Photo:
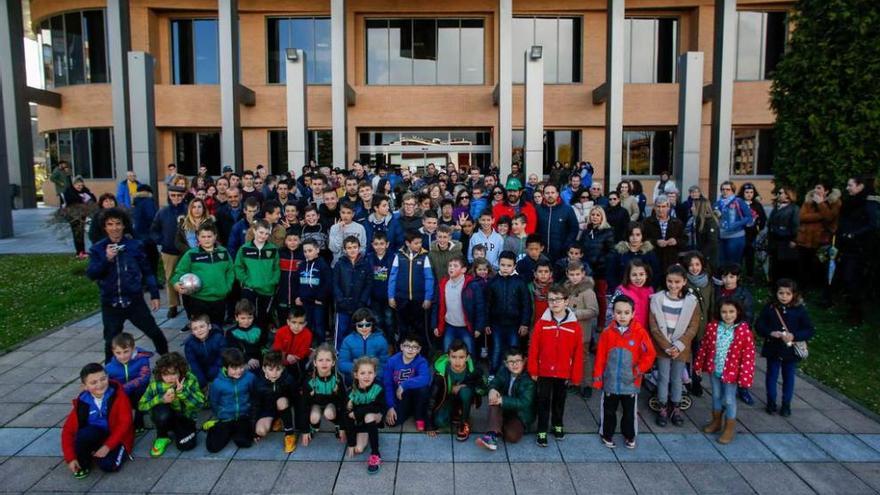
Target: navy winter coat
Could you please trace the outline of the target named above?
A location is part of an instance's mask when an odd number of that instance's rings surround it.
[[[333,285],[334,299],[337,311],[350,314],[358,309],[369,305],[371,291],[372,271],[370,264],[363,255],[359,255],[354,264],[346,257],[340,259],[333,269]]]
[[[92,246],[89,251],[89,263],[86,273],[88,278],[96,282],[99,287],[101,301],[103,305],[128,307],[134,300],[143,298],[143,287],[147,286],[152,299],[159,299],[159,292],[156,279],[149,265],[141,241],[133,239],[123,238],[118,244],[125,247],[112,261],[108,261],[106,254],[107,245],[111,243],[109,238],[105,238]]]
[[[595,279],[603,280],[607,279],[607,271],[608,257],[610,256],[614,246],[614,230],[610,228],[602,229],[595,229],[590,226],[581,232],[580,244],[582,248],[583,256],[583,260],[587,262],[591,269]]]
[[[495,325],[514,326],[529,326],[531,322],[532,303],[528,288],[521,278],[515,275],[506,276],[496,275],[489,282],[486,294],[486,305],[488,309],[488,321]]]
[[[159,210],[153,220],[150,231],[152,240],[157,244],[161,246],[162,253],[176,256],[182,254],[176,246],[176,238],[178,230],[178,221],[179,217],[185,215],[187,206],[182,201],[179,205],[175,206],[169,204]]]
[[[538,226],[537,233],[545,244],[544,251],[552,261],[565,256],[569,247],[575,243],[580,227],[574,211],[570,205],[559,203],[553,206],[541,205],[537,208]]]

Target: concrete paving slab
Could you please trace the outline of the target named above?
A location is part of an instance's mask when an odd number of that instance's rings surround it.
[[[836,460],[840,462],[880,462],[880,452],[878,452],[853,435],[843,434],[808,434],[807,437]]]
[[[401,435],[398,433],[379,433],[379,449],[383,461],[394,462],[398,460],[400,445],[400,439]],[[365,462],[370,454],[370,448],[368,444],[364,452],[351,458],[346,453],[343,460],[346,462]]]
[[[38,352],[28,351],[16,350],[0,356],[0,365],[11,365],[16,366],[28,361],[34,357]]]
[[[27,490],[49,474],[62,460],[57,457],[25,458],[26,457],[12,457],[2,464],[0,464],[0,491],[11,492],[23,492]],[[90,482],[84,480],[83,486],[91,486]],[[75,481],[71,476],[70,481]]]
[[[778,495],[783,493],[789,495],[814,494],[813,490],[796,474],[783,463],[734,463],[733,467],[746,479],[753,490],[762,495]]]
[[[254,461],[258,460],[275,461],[286,461],[289,455],[284,450],[284,437],[283,433],[273,432],[260,441],[255,443],[252,447],[244,449],[237,449],[233,457],[236,460],[245,460]]]
[[[211,491],[227,466],[227,462],[223,461],[192,459],[184,459],[178,458],[165,472],[150,491],[154,493],[207,493]]]
[[[624,445],[624,440],[621,435],[615,435],[614,440],[617,445],[613,450],[619,462],[645,463],[652,462],[670,462],[671,459],[654,434],[638,434],[636,441],[637,445],[635,449],[627,449]]]
[[[44,373],[34,379],[31,383],[47,383],[56,384],[54,383],[68,384],[75,380],[79,382],[78,378],[81,367],[63,367],[59,366],[48,370]]]
[[[66,385],[55,392],[44,400],[43,403],[62,404],[71,405],[73,399],[83,390],[79,380],[74,380],[74,381]]]
[[[61,440],[61,428],[49,428],[40,436],[15,455],[19,456],[48,457],[62,457]]]
[[[708,440],[703,434],[659,434],[658,432],[657,437],[663,447],[670,456],[674,462],[681,463],[687,462],[700,463],[709,463],[724,462],[725,459],[712,444],[716,442]]]
[[[284,494],[331,494],[342,463],[336,462],[321,462],[305,461],[303,462],[289,462],[285,463],[279,476],[270,492]]]
[[[738,433],[735,440],[731,444],[723,445],[717,443],[714,435],[708,437],[710,441],[715,442],[714,446],[725,458],[728,462],[778,462],[779,458],[764,445],[758,438],[751,434],[745,433],[746,434]]]
[[[43,369],[36,369],[19,365],[13,365],[14,367],[8,370],[0,376],[0,384],[7,385],[23,385],[32,382],[47,370]]]
[[[406,495],[452,495],[455,491],[453,468],[453,463],[442,462],[422,463],[400,462],[397,467],[396,480],[394,490],[395,494]]]
[[[93,465],[90,473],[87,478],[80,480],[74,479],[68,466],[62,461],[60,455],[54,458],[59,461],[52,470],[38,481],[32,488],[33,491],[42,491],[55,493],[62,492],[86,492],[90,490],[103,478],[108,475]]]
[[[857,437],[876,451],[880,452],[880,434],[857,434],[856,437]]]
[[[576,395],[569,394],[567,398],[564,417],[564,425],[566,433],[595,433],[598,429],[598,425],[589,412],[588,408],[583,399]]]
[[[567,466],[562,463],[550,463],[537,462],[533,463],[511,463],[511,470],[517,494],[544,494],[551,493],[555,495],[574,494],[575,490]]]
[[[650,464],[624,462],[623,468],[638,493],[667,494],[675,495],[696,493],[691,487],[684,476],[675,465],[654,463]]]
[[[453,462],[452,448],[453,436],[446,434],[439,434],[437,437],[433,438],[423,433],[403,433],[401,436],[399,459],[400,462]]]
[[[791,425],[798,431],[802,433],[846,433],[846,430],[820,411],[814,409],[798,411],[796,415],[788,420]]]
[[[797,430],[790,423],[780,416],[767,414],[763,409],[750,409],[746,410],[737,410],[737,421],[744,426],[746,430],[752,433],[778,433],[789,432],[793,433]]]
[[[842,464],[865,483],[872,487],[876,491],[880,492],[880,463],[847,463]]]
[[[456,493],[506,493],[514,493],[514,488],[510,465],[506,463],[455,463],[453,467],[455,488]]]
[[[10,403],[4,402],[2,408],[0,408],[0,426],[4,425],[15,419],[25,411],[35,406],[34,404],[28,403]]]
[[[303,447],[301,443],[295,452],[288,457],[288,461],[330,461],[337,462],[341,461],[344,453],[345,444],[340,443],[332,434],[322,433],[312,436],[311,442],[307,447]]]
[[[755,492],[737,470],[728,464],[706,463],[681,463],[677,465],[682,473],[697,493],[704,494],[751,494]]]
[[[71,410],[70,404],[45,404],[38,404],[20,415],[15,419],[9,422],[7,426],[12,427],[52,427],[57,425],[67,417]]]
[[[857,411],[851,408],[849,409],[843,409],[835,410],[833,416],[833,421],[851,433],[856,434],[880,434],[880,423],[877,422]]]
[[[271,490],[282,469],[284,463],[279,461],[269,461],[237,460],[233,459],[228,465],[210,493],[219,494],[266,493]]]
[[[359,495],[366,493],[390,493],[394,492],[395,476],[397,466],[396,462],[383,463],[378,473],[371,475],[367,473],[367,463],[350,463],[342,462],[333,492],[338,495],[346,494]]]
[[[558,447],[559,442],[554,439],[552,435],[548,435],[548,447],[540,447],[536,443],[534,434],[526,434],[519,443],[507,445],[507,449],[508,457],[511,463],[523,463],[536,462],[545,463],[560,462],[562,457]]]
[[[142,493],[151,489],[175,461],[170,458],[161,458],[159,459],[137,459],[133,461],[126,462],[122,469],[111,476],[102,477],[94,487],[93,491],[101,493],[116,492]]]
[[[762,442],[776,455],[785,462],[813,462],[828,461],[832,459],[821,449],[806,437],[800,434],[770,433],[757,434],[758,439]]]
[[[232,459],[238,449],[236,445],[231,440],[221,451],[214,453],[208,452],[206,446],[206,432],[198,432],[199,437],[197,446],[191,450],[180,453],[179,458],[186,460],[214,460],[223,461]]]
[[[505,443],[499,436],[498,443],[498,449],[495,451],[491,451],[476,444],[476,440],[482,434],[475,434],[467,441],[463,442],[453,441],[453,458],[455,463],[466,462],[508,462],[508,458]]]
[[[800,388],[800,384],[799,382],[798,387],[797,397],[803,400],[811,406],[817,409],[825,411],[829,409],[829,414],[834,414],[831,411],[839,409],[847,409],[850,407],[831,395],[818,389],[802,390]]]
[[[41,402],[58,391],[64,385],[60,384],[51,384],[27,383],[4,395],[4,401],[23,403],[25,402],[36,403]]]
[[[580,495],[594,494],[611,495],[627,495],[636,493],[622,466],[618,464],[602,463],[568,463],[568,470],[576,492]]]
[[[563,460],[567,463],[616,463],[617,459],[613,452],[602,444],[598,434],[568,434],[563,442],[557,442],[558,449],[560,450]]]
[[[876,492],[842,465],[835,463],[792,463],[788,466],[805,481],[820,495],[846,493],[847,495],[872,494]]]
[[[0,429],[0,455],[8,456],[12,456],[23,449],[46,432],[47,428],[11,428],[5,427]]]

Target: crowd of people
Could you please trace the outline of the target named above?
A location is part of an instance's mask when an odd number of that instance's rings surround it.
[[[283,431],[285,453],[309,446],[324,419],[335,425],[335,434],[353,456],[369,450],[368,473],[381,469],[378,430],[412,419],[417,430],[432,436],[448,428],[460,442],[470,439],[473,408],[488,407],[489,427],[475,442],[490,452],[531,432],[541,447],[565,438],[564,417],[566,396],[601,394],[600,442],[614,449],[618,418],[625,448],[636,448],[637,397],[646,376],[656,385],[657,426],[683,426],[683,395],[702,396],[704,377],[712,394],[712,415],[704,429],[726,444],[734,440],[738,400],[750,406],[757,340],[766,363],[766,413],[791,416],[796,367],[815,331],[802,302],[802,287],[822,289],[822,304],[831,304],[830,274],[843,290],[853,320],[862,318],[863,303],[857,282],[871,266],[868,253],[878,229],[878,203],[871,181],[850,178],[845,198],[828,184],[818,182],[799,209],[794,190],[778,186],[769,216],[753,184],[722,183],[715,203],[692,185],[683,199],[668,174],[662,174],[649,203],[638,181],[625,180],[606,193],[586,161],[572,167],[555,164],[548,180],[525,176],[518,164],[502,183],[495,170],[428,165],[424,172],[367,167],[356,161],[345,171],[310,164],[299,177],[286,173],[273,175],[263,166],[238,174],[226,166],[219,177],[208,176],[205,166],[190,180],[168,165],[167,196],[159,209],[152,189],[131,173],[119,183],[118,194],[93,198],[77,177],[61,191],[67,207],[92,200],[98,204],[89,228],[88,276],[100,286],[106,361],[82,368],[83,388],[63,429],[64,456],[76,478],[87,476],[93,464],[108,472],[120,468],[149,417],[157,433],[150,454],[159,458],[172,443],[180,451],[194,448],[201,429],[209,452],[218,452],[231,441],[245,449],[274,431]],[[169,319],[186,312],[184,353],[172,352],[152,313],[159,308],[160,284],[166,290]],[[157,362],[122,329],[127,319],[154,341]],[[759,307],[746,282],[771,286],[770,300]],[[198,413],[209,407],[212,417],[197,428]],[[769,258],[768,278],[761,278],[764,253]],[[74,236],[78,256],[85,252],[83,238]],[[777,381],[781,372],[783,387],[778,400]]]

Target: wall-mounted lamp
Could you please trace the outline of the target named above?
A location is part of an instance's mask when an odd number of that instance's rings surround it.
[[[530,49],[529,56],[531,60],[538,60],[542,58],[542,51],[543,47],[540,45],[533,45]]]
[[[299,56],[296,48],[287,48],[286,51],[286,58],[291,61],[295,62],[299,60]]]

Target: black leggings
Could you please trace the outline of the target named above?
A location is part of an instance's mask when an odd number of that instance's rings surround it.
[[[358,433],[367,433],[371,450],[371,454],[380,456],[379,447],[379,436],[378,438],[379,423],[362,423],[351,425],[347,437],[347,442],[349,447],[355,447]]]
[[[181,451],[185,451],[193,449],[196,445],[197,441],[197,433],[195,421],[174,410],[168,404],[160,404],[150,410],[151,419],[157,430],[156,434],[157,438],[170,438],[169,433],[173,432],[177,448]]]
[[[537,432],[547,432],[552,413],[552,423],[554,427],[557,426],[562,427],[567,392],[566,387],[566,380],[561,378],[539,377],[537,381]]]
[[[242,417],[236,420],[224,421],[218,422],[208,430],[206,442],[206,447],[209,452],[214,453],[221,451],[229,443],[230,439],[240,448],[247,448],[252,445],[254,432],[253,423],[250,417]]]

